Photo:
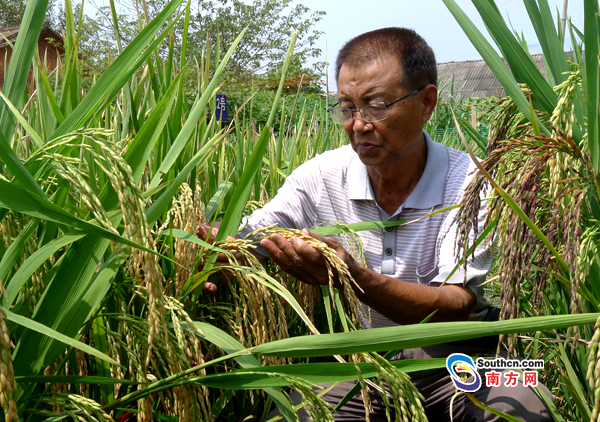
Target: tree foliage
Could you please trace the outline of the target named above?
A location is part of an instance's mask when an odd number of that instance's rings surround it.
[[[295,67],[291,73],[292,78],[304,72],[312,73],[319,72],[319,65],[309,70],[302,65],[310,58],[317,58],[322,51],[314,46],[321,33],[313,28],[314,24],[322,19],[325,12],[319,11],[311,13],[309,8],[301,4],[294,5],[292,0],[256,0],[251,6],[239,0],[199,0],[197,12],[192,21],[194,30],[190,38],[192,46],[196,48],[203,45],[207,38],[212,51],[219,42],[221,50],[227,49],[236,36],[247,26],[248,31],[239,49],[236,50],[228,66],[228,82],[246,83],[259,75],[270,76],[276,71],[283,61],[291,34],[294,30],[298,30],[298,41],[296,45],[294,60]],[[192,49],[194,55],[199,55],[200,51]]]
[[[5,27],[13,26],[21,24],[27,2],[26,0],[0,0],[0,28]],[[59,9],[56,5],[56,0],[49,0],[48,10],[46,19],[53,27],[58,23]]]
[[[20,24],[25,10],[26,2],[25,0],[0,0],[0,27],[5,27],[12,26]]]
[[[320,75],[320,63],[308,68],[305,63],[322,53],[314,44],[322,33],[314,29],[314,24],[322,19],[325,12],[311,12],[309,8],[301,4],[294,5],[292,0],[258,0],[249,5],[239,0],[199,0],[192,2],[186,60],[200,62],[202,57],[214,60],[217,55],[217,50],[226,51],[237,36],[247,27],[247,32],[240,45],[229,62],[225,74],[225,83],[228,88],[238,88],[243,85],[254,83],[269,85],[266,81],[277,79],[293,31],[298,30],[298,39],[289,78],[297,83],[303,74],[311,75],[303,80],[314,79]],[[82,14],[79,47],[87,59],[87,65],[92,73],[100,74],[118,52],[116,32],[110,6],[100,6],[94,16]],[[131,0],[116,0],[118,24],[122,45],[126,46],[139,32],[144,22],[153,19],[166,5],[166,0],[149,0],[138,2]],[[171,38],[173,51],[179,56],[183,37],[183,18],[175,28]],[[164,43],[156,53],[166,58],[168,47]],[[74,11],[77,20],[81,5],[75,2]],[[58,30],[64,28],[64,19],[58,23]],[[13,0],[0,0],[0,4],[8,2]],[[182,11],[185,3],[180,7]]]

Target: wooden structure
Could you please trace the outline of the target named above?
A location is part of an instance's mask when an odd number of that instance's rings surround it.
[[[39,59],[43,62],[46,60],[48,72],[54,70],[57,65],[59,56],[64,54],[64,42],[62,36],[53,30],[48,23],[44,22],[38,42]],[[5,77],[5,71],[8,66],[12,52],[11,44],[14,45],[21,25],[19,25],[8,27],[0,28],[0,32],[3,36],[0,36],[0,88],[2,88]],[[28,79],[28,85],[33,86],[33,72],[30,71]]]

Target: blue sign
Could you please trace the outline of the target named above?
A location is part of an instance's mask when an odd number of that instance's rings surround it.
[[[216,104],[215,115],[217,119],[217,120],[224,121],[228,121],[227,108],[227,99],[226,95],[222,94],[216,94]]]

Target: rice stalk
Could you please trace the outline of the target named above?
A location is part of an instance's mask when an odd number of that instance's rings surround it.
[[[540,229],[552,244],[557,246],[572,275],[570,293],[574,299],[571,303],[570,313],[582,312],[583,306],[578,290],[590,267],[582,259],[581,225],[589,214],[589,202],[587,194],[595,185],[595,172],[591,165],[587,151],[580,148],[568,134],[555,128],[552,137],[530,135],[531,128],[530,124],[520,125],[521,117],[513,111],[515,106],[508,98],[499,102],[500,111],[489,144],[488,156],[481,164]],[[543,296],[551,273],[561,274],[561,270],[547,248],[538,246],[538,239],[528,227],[496,193],[492,192],[492,199],[488,203],[487,224],[498,216],[497,239],[502,255],[498,272],[502,285],[501,294],[502,306],[501,319],[510,319],[519,317],[523,281],[530,280],[532,288],[531,314],[540,314],[544,305]],[[473,239],[470,234],[477,226],[477,214],[482,193],[486,192],[488,181],[478,173],[466,188],[458,216],[458,240],[455,252],[458,259],[463,259],[465,267],[468,258],[466,245]],[[566,112],[572,109],[573,87],[579,83],[577,73],[573,73],[565,83],[556,88],[559,99],[559,111]],[[569,132],[572,128],[572,121],[555,112],[550,118]],[[501,340],[508,343],[509,352],[513,353],[516,336],[509,337],[503,336]],[[578,335],[577,329],[569,329],[567,338],[577,345]],[[531,271],[531,263],[535,263],[539,271]]]
[[[12,362],[11,351],[11,342],[7,326],[5,322],[6,316],[4,309],[0,306],[0,404],[3,409],[6,422],[19,421],[17,406],[13,395],[17,390],[17,385],[15,379]],[[0,287],[4,293],[4,286],[0,281]]]
[[[21,303],[27,304],[29,313],[33,312],[42,294],[45,287],[43,278],[48,268],[46,264],[44,264],[35,270],[28,283],[24,284],[20,292]],[[17,217],[13,212],[9,212],[0,223],[0,240],[4,245],[4,249],[8,248],[19,234],[31,220],[28,216],[21,215]],[[37,249],[37,234],[35,230],[28,239],[18,261],[14,265],[14,269],[18,270],[28,257],[32,255]]]
[[[589,355],[588,356],[588,367],[586,377],[592,392],[593,406],[591,421],[596,422],[600,420],[600,350],[599,346],[600,334],[600,318],[596,321],[594,334],[588,346]]]
[[[157,232],[160,233],[168,230],[170,226],[177,228],[189,233],[193,233],[199,225],[205,222],[204,215],[204,206],[202,202],[200,185],[197,182],[194,194],[187,183],[183,183],[179,189],[178,195],[173,200],[173,204],[171,208],[167,213],[167,218]],[[166,293],[178,297],[181,295],[184,286],[191,275],[200,249],[199,245],[179,238],[174,238],[174,247],[175,250],[174,259],[176,263],[176,280],[171,280]]]
[[[238,252],[242,254],[245,266],[264,270],[257,258],[247,250],[253,247],[251,239],[234,239],[230,238],[224,241],[215,243],[215,245],[229,252],[227,256],[230,265],[229,269],[235,277],[236,283],[228,283],[235,305],[236,333],[240,342],[245,345],[263,344],[276,339],[288,338],[286,318],[283,305],[278,295],[274,294],[261,282],[254,280],[254,274],[241,271],[238,265],[240,264],[233,253]],[[281,364],[288,362],[285,358],[267,357],[260,358],[272,365]]]

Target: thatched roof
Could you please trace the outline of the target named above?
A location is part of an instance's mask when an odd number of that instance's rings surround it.
[[[9,46],[7,40],[14,45],[17,38],[18,32],[19,34],[20,25],[13,26],[0,28],[0,33],[4,36],[0,36],[0,49],[3,49]],[[64,41],[62,36],[51,28],[47,22],[44,22],[41,30],[40,37],[41,40],[52,39],[61,51],[63,49]]]
[[[442,91],[442,96],[445,100],[449,99],[453,89],[454,98],[459,99],[465,99],[473,97],[480,97],[506,96],[504,89],[484,60],[474,60],[472,61],[439,63],[437,67],[438,73],[438,86]],[[539,54],[534,54],[532,58],[545,77],[545,71],[543,55]]]

